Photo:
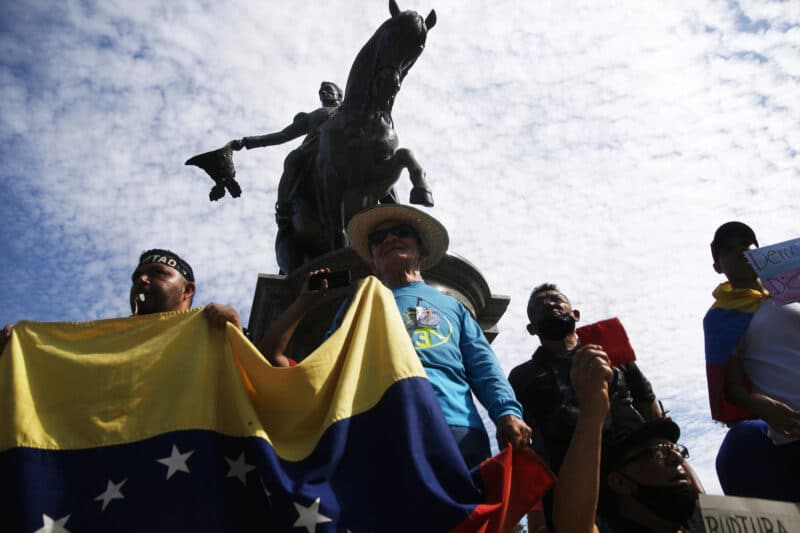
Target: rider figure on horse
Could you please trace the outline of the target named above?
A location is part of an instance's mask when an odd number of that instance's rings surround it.
[[[277,200],[275,207],[278,230],[276,241],[276,249],[291,240],[286,238],[292,230],[292,219],[295,212],[295,205],[302,180],[313,174],[318,145],[320,127],[335,114],[343,99],[342,89],[334,82],[324,81],[320,85],[319,96],[322,107],[307,113],[298,113],[290,124],[280,131],[263,135],[246,137],[230,142],[233,150],[249,149],[282,144],[306,134],[300,146],[289,153],[284,161],[284,170],[279,182]],[[302,258],[291,257],[289,264],[296,267],[303,262]],[[284,257],[297,255],[289,250],[284,250]],[[281,250],[275,250],[281,258]]]
[[[342,101],[343,93],[340,87],[333,82],[323,81],[320,86],[319,96],[322,107],[308,113],[300,112],[294,118],[292,123],[278,132],[255,136],[248,136],[231,142],[232,150],[239,150],[243,147],[249,149],[282,144],[306,134],[300,146],[288,154],[284,162],[284,170],[278,186],[278,199],[276,205],[276,220],[280,229],[291,221],[292,205],[297,188],[299,179],[306,174],[305,168],[312,168],[317,149],[320,127],[335,113]]]

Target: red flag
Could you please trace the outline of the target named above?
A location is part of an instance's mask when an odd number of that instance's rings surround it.
[[[635,361],[636,357],[625,330],[619,319],[615,317],[584,326],[575,330],[582,345],[591,344],[596,344],[602,346],[604,351],[609,355],[612,366],[618,366]]]
[[[481,463],[478,472],[484,487],[485,502],[476,506],[468,517],[459,526],[452,530],[455,533],[483,533],[508,532],[519,523],[523,515],[531,509],[551,487],[556,478],[531,448],[516,451],[509,444],[503,451]]]

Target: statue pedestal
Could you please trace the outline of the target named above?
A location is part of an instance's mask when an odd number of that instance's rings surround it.
[[[259,275],[254,296],[248,327],[250,338],[255,342],[260,340],[267,328],[293,301],[301,288],[307,272],[325,267],[335,270],[351,269],[353,282],[370,274],[368,266],[351,248],[344,248],[319,257],[286,276],[263,274]],[[456,254],[448,253],[436,266],[423,272],[423,277],[427,283],[444,293],[457,299],[473,314],[490,343],[498,335],[497,324],[507,308],[511,298],[492,294],[486,281],[478,269],[470,262]],[[300,361],[320,344],[342,302],[352,294],[354,287],[330,290],[317,306],[310,310],[298,326],[287,349],[287,355]]]

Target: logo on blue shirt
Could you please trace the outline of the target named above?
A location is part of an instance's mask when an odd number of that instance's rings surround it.
[[[445,315],[440,315],[438,327],[426,326],[417,325],[416,308],[409,308],[403,315],[404,324],[409,333],[413,344],[416,349],[427,349],[436,347],[448,343],[452,337],[453,331],[453,325]]]

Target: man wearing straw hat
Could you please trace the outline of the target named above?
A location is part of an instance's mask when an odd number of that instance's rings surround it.
[[[375,207],[361,212],[352,219],[347,230],[351,245],[361,258],[368,262],[373,273],[392,291],[412,341],[463,456],[471,468],[490,456],[489,439],[472,397],[473,392],[486,409],[497,428],[497,439],[500,446],[510,443],[516,448],[528,446],[531,430],[522,420],[522,411],[492,349],[478,324],[462,304],[425,283],[420,272],[435,265],[445,254],[449,241],[447,231],[441,223],[421,210],[404,205],[394,204]]]

